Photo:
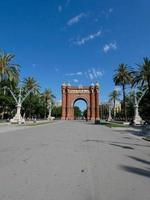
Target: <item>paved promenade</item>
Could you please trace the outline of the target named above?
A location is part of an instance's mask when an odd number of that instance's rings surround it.
[[[60,121],[55,123],[35,127],[25,128],[27,127],[19,128],[14,127],[10,128],[0,127],[0,200],[150,200],[150,143],[129,133],[129,131],[113,130],[103,126],[91,124],[84,122],[75,121],[64,122]]]

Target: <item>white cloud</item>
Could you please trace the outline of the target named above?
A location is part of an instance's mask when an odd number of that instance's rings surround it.
[[[74,73],[68,73],[64,75],[68,76],[74,76],[76,74]]]
[[[113,43],[105,44],[103,48],[104,53],[106,53],[111,50],[116,50],[117,48],[117,43],[115,42],[111,42]]]
[[[32,64],[32,67],[35,68],[36,68],[36,64]]]
[[[77,79],[73,79],[73,82],[78,83],[80,81]]]
[[[94,68],[91,69],[86,72],[85,73],[86,77],[90,79],[90,80],[94,80],[95,78],[95,80],[103,76],[103,72],[101,70]]]
[[[95,40],[93,39],[100,37],[102,33],[102,32],[100,29],[99,31],[86,37],[82,38],[73,42],[75,43],[73,44],[80,45],[78,46],[83,45],[87,42],[91,40]]]
[[[67,25],[70,26],[71,26],[79,22],[82,18],[86,17],[86,14],[84,13],[80,13],[80,14],[74,17],[67,22]]]
[[[58,11],[61,12],[62,12],[62,6],[60,4],[58,7]]]
[[[103,76],[104,72],[101,70],[97,68],[93,68],[95,67],[92,68],[86,71],[81,72],[80,70],[80,72],[72,73],[64,74],[67,76],[75,77],[75,79],[72,80],[77,83],[78,82],[79,82],[78,78],[77,80],[76,77],[82,76],[82,79],[87,78],[85,79],[90,79],[91,81],[95,81]]]
[[[57,72],[60,70],[56,67],[55,70]]]
[[[78,76],[83,75],[83,72],[79,71],[80,72],[72,73],[68,73],[64,75],[68,76]]]
[[[108,8],[110,9],[104,10],[103,9],[102,14],[108,19],[111,14],[113,13],[114,9],[112,8]]]
[[[93,74],[91,73],[88,74],[90,79],[93,80],[94,78]]]
[[[77,72],[76,75],[82,75],[84,73],[80,72]]]
[[[108,12],[111,14],[113,12],[113,8],[109,8]]]

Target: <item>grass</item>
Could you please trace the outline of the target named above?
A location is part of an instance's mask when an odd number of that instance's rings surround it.
[[[32,124],[32,122],[28,124],[27,122],[26,126],[35,126],[47,124],[52,123],[52,121],[42,121],[44,122],[41,121],[39,122],[34,122],[36,123],[33,122]]]
[[[99,124],[104,125],[110,128],[114,128],[127,127],[126,125],[116,123],[110,122],[102,122]]]
[[[6,120],[0,120],[0,123],[2,123],[6,122]]]
[[[147,136],[143,138],[145,140],[150,142],[150,136]]]

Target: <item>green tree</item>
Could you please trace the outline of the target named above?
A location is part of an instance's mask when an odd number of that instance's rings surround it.
[[[4,95],[4,93],[0,93],[0,118],[3,119],[11,118],[13,114],[13,113],[15,110],[15,102],[13,98],[9,93],[9,92],[6,93],[10,95]]]
[[[145,90],[146,91],[145,95],[144,95],[139,104],[139,111],[140,115],[142,118],[142,119],[146,120],[150,120],[150,93],[148,89],[146,92],[147,86],[148,85],[142,86],[141,85],[137,87],[137,95],[139,99]]]
[[[82,113],[79,107],[78,106],[74,106],[74,115],[75,119],[82,116]]]
[[[49,89],[45,89],[44,94],[43,92],[43,97],[44,103],[47,109],[47,111],[45,113],[45,118],[47,113],[48,113],[48,109],[50,105],[50,102],[52,107],[54,104],[54,100],[55,96],[53,95],[51,90]]]
[[[122,63],[123,64],[120,64],[117,70],[114,71],[117,73],[115,73],[113,78],[115,85],[121,86],[122,87],[123,97],[123,103],[124,115],[126,122],[127,120],[126,104],[126,93],[125,88],[126,90],[126,85],[127,85],[131,84],[133,79],[132,74],[133,72],[127,65]]]
[[[27,92],[31,90],[33,91],[31,93],[30,91],[29,97],[25,101],[29,100],[29,105],[28,103],[29,107],[29,117],[31,118],[32,113],[33,115],[33,109],[32,111],[33,104],[32,100],[33,96],[39,93],[39,91],[40,87],[38,82],[32,77],[28,77],[24,79],[24,90]]]
[[[17,64],[12,63],[12,59],[13,60],[15,56],[9,53],[0,52],[0,82],[4,80],[17,81],[19,78],[19,65]]]
[[[18,64],[14,64],[13,61],[13,60],[15,56],[9,53],[6,53],[2,51],[0,51],[0,108],[1,118],[6,118],[10,116],[11,115],[10,108],[12,111],[15,107],[15,104],[11,95],[9,91],[6,91],[4,95],[4,87],[8,86],[11,90],[16,91],[16,90],[18,83],[19,79],[20,67]]]
[[[134,76],[135,74],[134,79],[134,83],[132,84],[136,85],[137,84],[143,86],[141,87],[147,86],[149,90],[149,94],[150,92],[150,59],[148,57],[144,57],[146,58],[143,58],[143,64],[139,64],[138,67],[137,71],[135,71]]]
[[[52,108],[52,116],[56,118],[57,120],[57,118],[61,118],[62,108],[62,106],[57,106],[59,107],[55,106]]]
[[[134,100],[135,102],[134,98],[134,94],[135,93],[131,92],[127,94],[129,95],[126,96],[127,108],[127,116],[132,119],[133,119],[134,115]]]
[[[83,112],[83,116],[86,120],[87,118],[87,110],[86,108]]]
[[[119,96],[121,95],[119,91],[115,90],[113,90],[109,95],[110,100],[109,98],[109,100],[113,102],[113,114],[115,118],[115,113],[116,115],[115,111],[116,105],[116,101],[119,100]]]
[[[140,102],[139,112],[143,119],[148,120],[146,119],[150,119],[150,100],[149,102],[150,96],[150,59],[148,57],[144,57],[143,59],[143,63],[139,64],[137,64],[137,68],[135,72],[134,71],[134,75],[133,86],[136,87],[137,85],[138,91],[137,95],[141,96],[144,91],[148,88],[148,90],[143,97]]]

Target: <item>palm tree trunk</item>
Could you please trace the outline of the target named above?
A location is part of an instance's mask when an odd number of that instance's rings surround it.
[[[126,96],[125,89],[125,85],[122,85],[123,93],[123,108],[124,106],[123,110],[124,108],[124,113],[125,121],[127,121],[127,117],[126,106]]]
[[[150,79],[148,79],[148,84],[149,94],[150,92]]]
[[[31,120],[32,107],[31,102],[32,94],[30,92],[29,99],[30,97],[29,108],[29,117]]]
[[[114,120],[115,118],[115,110],[116,104],[116,100],[114,98],[114,106],[113,110],[114,114],[113,112],[114,116]]]
[[[4,119],[5,107],[3,105],[2,112],[2,119]]]

